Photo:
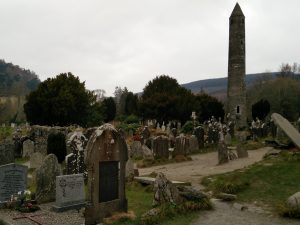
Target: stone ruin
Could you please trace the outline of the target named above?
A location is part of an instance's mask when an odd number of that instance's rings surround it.
[[[125,193],[125,166],[128,159],[127,145],[123,136],[110,124],[105,124],[98,128],[97,128],[91,136],[86,147],[87,153],[85,161],[87,167],[88,177],[88,192],[87,201],[88,201],[85,212],[85,224],[88,225],[94,224],[102,222],[103,218],[108,216],[115,212],[127,211],[127,201]]]

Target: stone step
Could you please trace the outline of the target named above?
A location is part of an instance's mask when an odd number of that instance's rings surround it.
[[[142,184],[153,185],[154,181],[155,181],[155,178],[151,177],[134,177],[134,180]],[[171,181],[174,185],[179,186],[191,186],[191,183],[189,182],[175,181]]]

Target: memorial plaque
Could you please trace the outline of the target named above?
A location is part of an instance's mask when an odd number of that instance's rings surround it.
[[[22,165],[18,165],[13,163],[9,164],[8,164],[0,166],[0,202],[10,200],[11,196],[11,195],[16,194],[20,191],[24,191],[26,189],[27,185],[27,167]]]
[[[72,174],[74,175],[70,175],[58,176],[56,178],[56,202],[54,207],[53,205],[53,209],[57,211],[63,211],[69,209],[80,208],[84,205],[85,201],[84,183],[84,179],[83,174]]]
[[[117,199],[118,197],[118,161],[110,161],[106,162],[100,162],[99,165],[99,202],[105,202]]]

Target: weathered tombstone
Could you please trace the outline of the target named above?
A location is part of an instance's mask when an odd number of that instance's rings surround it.
[[[77,172],[77,155],[73,153],[71,153],[67,155],[65,160],[66,164],[66,174],[76,174]]]
[[[191,153],[197,151],[199,148],[197,137],[194,135],[193,135],[189,137],[189,148],[188,152]]]
[[[226,145],[229,146],[231,145],[232,141],[230,133],[226,133],[224,140]]]
[[[152,149],[150,149],[145,145],[143,145],[142,148],[143,155],[143,159],[149,160],[153,160],[154,158],[153,154],[151,150]]]
[[[197,127],[196,127],[193,134],[197,137],[199,148],[204,148],[204,131],[203,127],[199,126]]]
[[[183,201],[182,200],[182,199],[177,188],[176,187],[172,182],[167,179],[163,173],[158,173],[158,174],[154,182],[154,190],[155,192],[153,201],[152,205],[155,206],[160,205],[166,203],[170,203],[177,204]]]
[[[229,160],[228,154],[228,150],[225,144],[226,143],[219,143],[218,146],[218,160],[219,164],[223,164],[228,162]]]
[[[248,156],[248,151],[244,149],[241,145],[238,145],[236,150],[237,152],[237,157],[240,158],[247,158]]]
[[[187,155],[188,151],[187,153],[189,146],[189,142],[187,138],[183,135],[179,135],[181,136],[177,136],[175,140],[175,147],[173,152],[172,153],[173,157],[177,156],[178,155]]]
[[[88,225],[94,224],[102,222],[103,218],[117,211],[127,211],[127,200],[125,194],[125,168],[128,157],[127,146],[124,139],[112,125],[108,124],[104,124],[93,133],[87,144],[87,151],[86,162],[88,174],[88,194],[87,198],[88,202],[85,212],[85,224]]]
[[[15,158],[14,155],[14,145],[13,141],[9,140],[6,140],[0,143],[0,165],[8,164],[9,163],[13,163]]]
[[[149,137],[150,138],[151,133],[150,132],[148,127],[146,126],[145,126],[142,131],[141,134],[142,138],[141,136],[142,140],[143,145]]]
[[[157,158],[163,158],[167,159],[169,158],[169,154],[168,147],[169,149],[168,138],[165,136],[157,136],[159,137],[155,137],[153,141],[153,149],[154,157]]]
[[[34,152],[34,142],[29,139],[27,139],[27,140],[23,142],[23,157],[27,157],[31,156]]]
[[[0,166],[0,202],[2,202],[10,200],[11,196],[11,195],[16,194],[20,191],[22,191],[26,190],[27,184],[27,167],[22,165],[18,165],[13,163],[9,164],[8,164]]]
[[[76,174],[72,175],[56,176],[56,201],[54,207],[53,205],[53,210],[60,212],[63,211],[71,209],[78,209],[84,206],[85,204],[84,180],[84,179],[83,174]]]
[[[143,157],[142,146],[141,142],[139,141],[133,141],[130,147],[131,150],[130,154],[131,154],[133,158],[141,158]]]
[[[42,165],[36,170],[36,199],[39,203],[46,202],[50,202],[55,200],[56,176],[60,176],[60,169],[57,158],[54,154],[49,154],[43,161]]]
[[[129,181],[133,180],[134,174],[134,163],[132,159],[130,158],[129,157],[126,163],[126,171],[125,176],[127,180],[128,181]]]
[[[42,165],[44,157],[44,155],[39,152],[37,152],[33,153],[30,157],[30,168],[38,168]]]

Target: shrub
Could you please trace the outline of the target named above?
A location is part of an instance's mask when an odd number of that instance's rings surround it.
[[[128,116],[124,121],[124,122],[128,124],[132,124],[137,123],[138,125],[139,121],[139,118],[135,115],[132,114]]]
[[[47,140],[47,154],[55,154],[57,158],[59,163],[62,163],[65,159],[67,153],[66,148],[65,135],[62,133],[50,133]]]
[[[192,121],[187,121],[183,126],[181,130],[182,130],[183,133],[192,133],[194,129],[194,125]]]

